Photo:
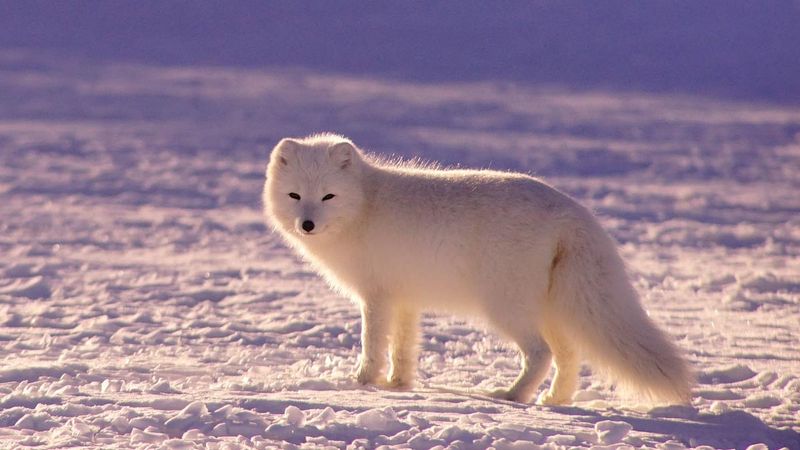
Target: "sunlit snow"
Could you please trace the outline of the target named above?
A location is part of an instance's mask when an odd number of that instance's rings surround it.
[[[695,96],[549,88],[493,81],[396,81],[383,77],[258,68],[103,61],[3,50],[0,61],[0,447],[189,448],[431,448],[693,448],[800,447],[800,107]],[[649,407],[619,396],[585,367],[573,406],[552,408],[490,399],[485,393],[508,385],[519,372],[515,350],[480,324],[448,316],[425,316],[417,387],[400,393],[356,384],[352,376],[360,346],[358,309],[331,290],[266,227],[259,205],[268,151],[280,138],[320,131],[339,131],[372,152],[439,161],[446,165],[508,169],[534,173],[592,207],[619,243],[648,313],[684,348],[699,378],[691,407]]]

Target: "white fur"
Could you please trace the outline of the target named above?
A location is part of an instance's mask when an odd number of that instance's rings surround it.
[[[523,369],[511,389],[494,394],[517,401],[530,401],[553,361],[557,372],[550,389],[538,399],[545,404],[569,403],[576,388],[581,355],[615,380],[659,401],[688,402],[692,376],[679,351],[648,317],[630,283],[614,243],[591,214],[570,197],[528,175],[484,170],[440,170],[428,167],[383,162],[364,154],[345,138],[328,134],[281,141],[272,152],[264,192],[265,212],[273,225],[334,287],[360,304],[362,316],[362,353],[356,379],[362,383],[376,383],[386,378],[391,386],[411,386],[415,372],[419,314],[424,310],[439,310],[481,317],[520,347]],[[301,226],[308,219],[316,226],[309,234]],[[289,193],[299,193],[301,200],[290,198]],[[322,201],[329,192],[336,197]],[[385,376],[388,355],[390,370]]]

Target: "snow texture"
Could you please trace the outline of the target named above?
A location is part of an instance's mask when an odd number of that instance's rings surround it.
[[[404,67],[393,59],[408,56],[416,40],[378,62],[373,54],[351,57],[349,69],[330,54],[301,53],[294,62],[271,55],[243,64],[261,43],[247,44],[255,22],[243,26],[244,35],[214,52],[212,39],[179,20],[171,38],[165,24],[181,12],[161,4],[109,2],[101,4],[3,2],[0,7],[0,233],[0,448],[378,448],[556,449],[561,448],[800,448],[800,120],[797,48],[780,38],[796,36],[797,5],[781,1],[748,16],[739,2],[722,12],[718,34],[745,23],[777,30],[763,53],[715,53],[706,67],[702,58],[721,45],[717,36],[664,72],[665,80],[648,79],[654,60],[643,61],[636,83],[626,84],[621,70],[590,75],[584,52],[574,56],[582,71],[559,87],[541,85],[567,69],[555,63],[538,79],[525,76],[519,67],[496,73],[500,55],[477,67],[473,77],[456,76],[470,61],[461,39],[438,39],[433,50],[453,50],[453,59],[422,71],[430,53]],[[358,310],[328,288],[264,224],[259,202],[268,150],[281,138],[328,130],[345,134],[370,151],[439,161],[443,164],[518,170],[541,176],[594,209],[617,240],[648,312],[685,349],[699,379],[691,406],[651,408],[620,397],[584,368],[574,406],[550,408],[491,399],[485,393],[509,385],[519,370],[514,349],[479,324],[448,316],[425,316],[417,386],[403,393],[357,385],[351,376],[360,344]],[[615,4],[611,10],[665,25],[712,13],[686,3],[670,15]],[[246,21],[249,5],[202,3],[194,15]],[[735,70],[714,89],[711,83],[724,61],[760,62],[761,79]],[[313,43],[331,27],[352,27],[352,21],[318,3],[309,11],[336,24],[308,31]],[[279,43],[306,30],[293,7],[285,6],[287,21],[276,31]],[[365,36],[379,38],[383,12],[367,8],[353,16],[366,21]],[[151,41],[132,41],[127,53],[116,48],[129,38],[145,39],[148,30],[122,27],[125,15],[152,25]],[[472,3],[446,24],[479,22],[479,8]],[[568,2],[560,10],[536,4],[551,16],[581,16]],[[400,26],[428,16],[405,9],[396,22]],[[499,28],[514,15],[492,13],[485,20]],[[580,47],[581,35],[561,44],[566,49]],[[514,49],[525,49],[525,42],[503,35]],[[444,8],[430,13],[430,21],[450,15]],[[540,29],[543,36],[555,36],[556,25]],[[687,67],[698,70],[697,78],[684,78]],[[354,54],[365,44],[354,37]],[[394,29],[387,42],[402,40]]]

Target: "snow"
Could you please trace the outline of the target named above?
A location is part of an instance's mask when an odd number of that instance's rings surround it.
[[[633,427],[628,422],[606,420],[595,423],[595,431],[597,434],[598,441],[603,444],[613,444],[618,443],[626,437]]]
[[[356,49],[346,60],[313,60],[303,49],[290,68],[273,63],[281,57],[266,52],[249,65],[253,24],[225,50],[177,23],[175,34],[165,33],[177,12],[112,2],[96,11],[110,21],[87,23],[93,15],[21,1],[0,19],[0,174],[0,447],[191,448],[488,448],[505,449],[608,448],[800,448],[800,116],[796,47],[779,41],[796,35],[797,7],[777,4],[754,11],[737,2],[716,25],[719,35],[663,72],[663,79],[645,77],[663,65],[635,46],[630,23],[613,32],[595,23],[562,44],[581,62],[610,41],[640,57],[638,69],[593,60],[596,70],[561,78],[572,66],[560,58],[532,76],[497,52],[467,76],[472,54],[461,41],[435,40],[432,49],[452,50],[450,61],[435,61],[428,52],[413,60],[414,39],[399,49],[404,68]],[[651,407],[618,395],[585,366],[573,406],[551,408],[492,399],[486,393],[509,385],[519,371],[515,350],[480,324],[449,316],[424,316],[418,383],[409,392],[358,386],[352,375],[360,345],[358,309],[331,290],[266,227],[259,207],[267,151],[279,138],[326,130],[344,133],[372,152],[436,160],[442,164],[520,170],[540,175],[594,209],[617,240],[647,310],[684,348],[699,378],[691,407]],[[614,6],[616,12],[687,35],[719,11],[684,7],[666,15]],[[151,41],[162,49],[150,54],[130,27],[104,41],[93,34],[102,23],[111,28],[131,11],[154,20]],[[373,25],[385,20],[380,11],[365,9],[348,18],[319,6],[312,10],[338,19],[303,38],[316,42],[331,29],[370,17]],[[484,22],[474,4],[457,15],[447,8],[431,12],[430,19],[448,24]],[[741,56],[724,40],[735,28],[777,43],[757,53],[737,36]],[[203,21],[216,14],[227,24],[243,7],[216,8],[209,3],[194,14]],[[544,17],[577,18],[582,10],[567,2],[563,10],[541,7]],[[425,38],[442,37],[414,27],[414,13],[408,9],[397,20]],[[556,20],[539,37],[569,35]],[[656,25],[650,43],[675,44]],[[494,12],[492,26],[500,27],[508,17]],[[530,50],[537,59],[549,54],[545,47]],[[524,28],[513,20],[506,31],[512,34]],[[288,40],[286,28],[278,28],[278,43]],[[42,20],[28,26],[32,7]],[[377,49],[399,42],[393,33]],[[361,27],[367,38],[381,33]]]

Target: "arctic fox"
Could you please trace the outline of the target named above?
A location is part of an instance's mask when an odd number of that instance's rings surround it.
[[[555,375],[548,391],[538,397],[539,404],[569,404],[577,387],[581,355],[621,385],[631,387],[655,401],[687,403],[693,379],[686,361],[665,334],[654,325],[640,304],[614,243],[590,212],[568,196],[537,179],[523,174],[484,170],[444,170],[412,164],[384,162],[361,151],[349,139],[329,133],[298,139],[282,139],[271,152],[263,195],[266,215],[276,230],[322,274],[332,286],[358,303],[362,314],[361,353],[355,378],[362,384],[382,384],[402,388],[411,386],[416,369],[419,314],[425,310],[447,311],[480,317],[520,348],[523,370],[509,389],[491,393],[497,397],[520,402],[529,402],[554,361]]]

